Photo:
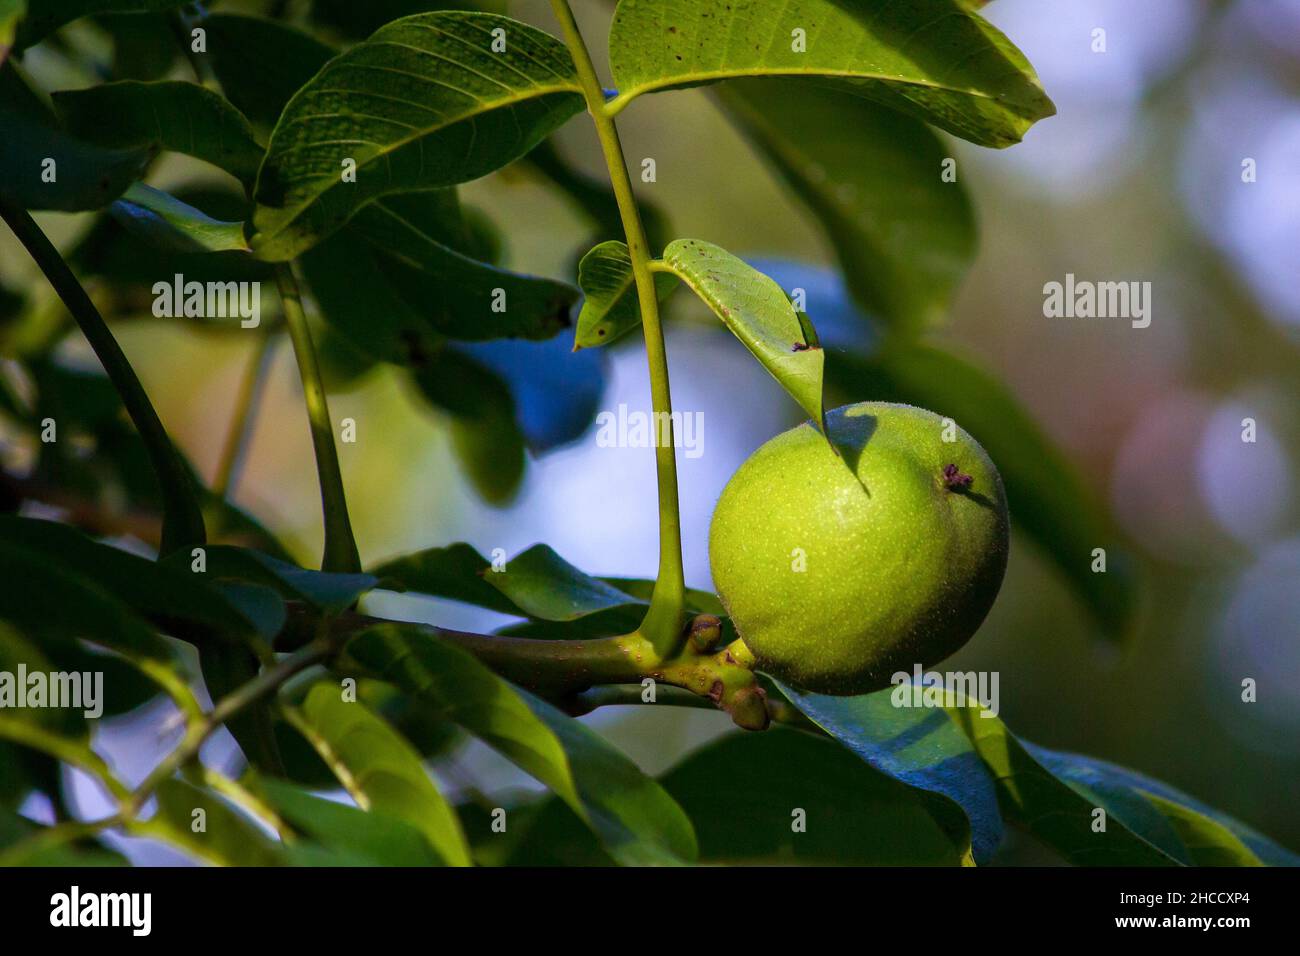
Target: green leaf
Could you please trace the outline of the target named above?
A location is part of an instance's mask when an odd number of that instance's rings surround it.
[[[1256,865],[1251,858],[1271,866],[1300,866],[1300,855],[1284,848],[1252,828],[1170,786],[1143,774],[1091,757],[1053,751],[1024,742],[1023,746],[1040,765],[1114,815],[1124,820],[1129,827],[1162,847],[1171,855],[1178,856],[1181,848],[1183,862],[1193,865]]]
[[[284,863],[281,847],[269,840],[256,826],[213,793],[174,778],[163,782],[156,791],[158,809],[152,818],[131,828],[133,835],[149,836],[162,840],[211,863],[223,866],[278,866]],[[204,821],[203,829],[195,830],[199,819]]]
[[[942,709],[908,708],[894,706],[892,689],[855,697],[837,697],[804,693],[778,683],[779,689],[798,709],[874,769],[912,787],[942,795],[962,807],[969,821],[974,860],[981,865],[989,861],[1002,841],[1003,827],[994,780],[971,744]]]
[[[1083,483],[1076,471],[1009,390],[986,371],[951,352],[924,345],[906,346],[899,344],[867,358],[832,350],[827,372],[832,387],[851,398],[914,404],[954,419],[985,448],[1002,475],[1012,519],[1054,563],[1109,636],[1121,641],[1134,625],[1140,594],[1137,567],[1124,549],[1096,492]],[[1092,549],[1103,546],[1108,554],[1105,574],[1092,573]]]
[[[93,635],[95,640],[107,647],[156,661],[171,661],[173,649],[122,602],[90,581],[59,566],[58,561],[41,552],[5,542],[0,548],[0,579],[6,583],[0,590],[0,618],[23,628],[56,634],[67,640]]]
[[[961,808],[947,797],[908,786],[869,767],[835,742],[796,731],[777,729],[764,733],[734,733],[698,749],[660,779],[664,786],[680,803],[696,827],[703,861],[717,863],[773,863],[860,865],[970,865],[970,826]],[[805,811],[806,831],[792,833],[792,807]]]
[[[334,573],[304,569],[253,550],[225,545],[212,545],[205,548],[206,571],[201,573],[213,579],[230,579],[269,587],[289,599],[303,601],[322,611],[335,612],[348,608],[362,595],[376,586],[377,580],[369,574]],[[164,563],[188,569],[192,567],[190,555],[181,555],[164,559]]]
[[[26,12],[26,0],[0,0],[0,67],[4,64],[12,50],[19,21]]]
[[[470,865],[469,849],[455,813],[432,782],[413,748],[381,719],[360,703],[343,701],[338,686],[322,682],[313,687],[302,707],[302,715],[316,737],[313,741],[331,766],[342,770],[340,780],[363,810],[372,810],[396,818],[417,829],[440,858],[454,866]]]
[[[628,247],[621,241],[613,240],[596,245],[583,258],[579,266],[579,284],[585,298],[577,323],[574,349],[607,345],[641,324],[641,314]],[[672,274],[655,273],[654,280],[657,297],[661,302],[676,288],[677,280]]]
[[[218,221],[167,193],[136,182],[110,207],[110,211],[127,229],[155,244],[180,252],[249,251],[243,232],[243,223]]]
[[[814,88],[807,82],[748,80],[723,85],[720,96],[747,135],[813,213],[830,238],[849,289],[864,310],[894,330],[915,331],[937,324],[946,317],[958,284],[972,262],[976,251],[976,229],[972,209],[963,185],[941,179],[942,164],[951,152],[925,124],[849,93]]]
[[[79,140],[62,127],[44,100],[31,87],[12,60],[0,68],[0,139],[0,166],[6,173],[0,180],[0,196],[28,210],[79,211],[104,207],[122,193],[130,183],[138,178],[150,158],[149,151],[137,149],[111,149]]]
[[[400,295],[381,265],[382,254],[347,226],[310,249],[299,260],[303,275],[328,327],[338,331],[351,343],[377,359],[399,365],[418,365],[439,349],[441,339],[428,322],[424,311],[413,307]]]
[[[76,135],[101,146],[175,151],[209,162],[245,183],[252,183],[264,154],[245,117],[220,95],[194,83],[179,81],[146,82],[126,80],[74,91],[62,91],[52,94],[54,105],[66,126]]]
[[[449,413],[453,448],[464,471],[481,496],[490,503],[502,505],[511,499],[521,483],[525,468],[525,439],[516,421],[515,403],[507,383],[499,376],[456,348],[443,347],[416,366],[414,379],[422,395],[433,405]]]
[[[176,21],[166,14],[135,13],[111,14],[96,16],[95,26],[110,37],[112,44],[112,65],[108,78],[115,79],[155,80],[164,78],[171,70],[184,48],[177,40],[177,35],[173,27]]]
[[[492,413],[473,420],[454,418],[449,422],[452,448],[463,471],[481,498],[493,506],[504,507],[512,501],[521,486],[525,469],[524,439],[515,420],[512,402],[499,405]]]
[[[1018,142],[1032,123],[1056,112],[1023,55],[995,28],[957,0],[911,0],[907,3],[867,3],[862,0],[768,0],[744,4],[726,0],[621,0],[609,35],[611,67],[619,93],[614,109],[642,93],[700,85],[735,77],[774,76],[814,78],[910,113],[977,144],[1000,147]],[[803,30],[807,49],[799,51],[795,31]]]
[[[428,0],[368,0],[363,4],[357,4],[349,0],[311,0],[310,16],[313,23],[354,39],[364,39],[384,24],[396,19],[433,8],[441,9],[474,10],[503,13],[509,0],[439,0],[435,3]]]
[[[503,563],[504,571],[493,571],[489,561],[467,544],[458,544],[445,548],[432,549],[397,559],[373,569],[384,587],[394,587],[449,599],[532,620],[506,626],[497,633],[539,639],[573,639],[608,636],[633,630],[643,619],[655,582],[643,579],[595,578],[571,565],[546,545],[536,545]],[[724,618],[724,631],[732,631],[716,595],[689,588],[686,596],[688,612],[714,614]]]
[[[345,668],[355,664],[364,675],[383,679],[424,700],[548,786],[583,819],[614,858],[623,864],[672,863],[693,860],[697,851],[689,819],[662,788],[589,728],[543,701],[503,681],[468,654],[417,629],[382,625],[359,634],[345,648]]]
[[[417,15],[391,23],[328,63],[288,104],[275,129],[257,182],[254,247],[259,256],[277,261],[292,258],[341,226],[365,204],[389,194],[446,187],[478,178],[522,156],[585,105],[567,49],[551,36],[507,18],[485,14],[442,12]],[[493,29],[505,30],[506,51],[492,53]],[[347,158],[356,162],[356,182],[343,182],[343,163]]]
[[[524,616],[524,612],[500,591],[484,580],[492,565],[475,549],[466,543],[457,543],[446,547],[428,549],[385,562],[372,569],[372,574],[380,579],[380,587],[409,590],[485,608],[506,614]]]
[[[179,554],[172,560],[157,563],[114,547],[95,542],[73,528],[52,521],[6,516],[0,517],[0,549],[26,552],[40,556],[40,561],[64,576],[74,574],[92,583],[82,587],[98,589],[139,613],[159,622],[185,621],[230,634],[251,634],[257,631],[257,622],[244,614],[228,597],[202,579],[197,579],[188,571],[189,553]],[[174,566],[183,562],[186,571]]]
[[[229,101],[254,124],[266,128],[273,127],[291,97],[336,54],[337,50],[304,32],[273,20],[222,13],[208,15],[203,24],[208,34],[208,53],[213,71]]]
[[[54,867],[69,868],[123,866],[130,865],[125,857],[95,841],[84,838],[74,843],[66,841],[55,828],[38,825],[13,812],[0,808],[0,867]]]
[[[284,763],[277,746],[273,701],[264,699],[255,702],[228,720],[225,725],[250,765],[260,770],[281,775],[285,774]],[[210,644],[199,649],[200,669],[210,698],[216,703],[257,677],[260,671],[260,659],[246,647]]]
[[[571,621],[598,612],[641,602],[602,580],[594,578],[567,562],[547,545],[538,544],[507,561],[502,571],[489,571],[483,575],[485,581],[503,594],[527,616],[547,621]]]
[[[1170,846],[1163,832],[1136,833],[1127,826],[1124,813],[1109,812],[1105,831],[1094,830],[1096,804],[1092,794],[1076,790],[1044,767],[998,718],[980,716],[978,705],[963,706],[949,700],[948,710],[955,725],[965,734],[997,780],[1000,806],[1007,818],[1026,828],[1031,834],[1072,862],[1081,865],[1130,866],[1175,866],[1181,855],[1181,847]]]
[[[468,544],[459,543],[443,548],[430,549],[393,560],[372,569],[383,587],[395,587],[478,606],[504,614],[562,623],[566,627],[531,636],[582,636],[569,628],[585,618],[593,621],[593,632],[614,633],[635,626],[650,600],[655,582],[644,579],[592,577],[564,560],[549,546],[538,544],[504,562],[503,571],[493,571],[490,562]],[[686,597],[688,611],[726,616],[715,594],[689,588]]]
[[[698,240],[679,240],[671,242],[664,251],[663,262],[697,294],[824,431],[823,388],[823,351],[779,285],[738,258],[717,246]]]
[[[1212,867],[1239,866],[1251,867],[1265,865],[1241,841],[1231,830],[1214,820],[1179,804],[1154,795],[1146,795],[1148,800],[1169,819],[1192,858],[1192,865]]]
[[[507,337],[548,339],[570,324],[569,309],[578,299],[578,290],[564,282],[511,272],[469,258],[447,245],[447,233],[465,228],[453,195],[450,208],[438,192],[394,197],[369,205],[356,214],[349,229],[386,253],[380,267],[412,308],[418,308],[435,331],[459,340],[478,341]]]
[[[357,700],[395,729],[419,754],[423,761],[444,756],[464,738],[459,729],[425,704],[382,681],[364,679],[357,681]],[[335,789],[339,780],[309,741],[288,721],[277,718],[275,729],[276,740],[285,765],[285,772],[279,776],[312,789]],[[315,683],[328,682],[337,689],[337,679],[323,670],[313,670],[307,676],[292,683],[281,693],[281,701],[300,705]]]
[[[170,10],[184,5],[189,0],[40,0],[38,7],[34,7],[19,25],[17,48],[22,49],[38,42],[60,27],[79,18],[99,14],[119,12],[158,12]]]
[[[54,670],[49,655],[58,655],[62,664],[61,648],[46,645],[44,649],[6,624],[0,623],[0,686],[5,686],[6,692],[21,693],[22,678],[18,677],[20,667],[28,673],[49,673]],[[3,712],[16,721],[26,721],[52,733],[85,740],[88,736],[84,709],[42,706],[31,707],[18,705],[16,699],[4,699]]]
[[[392,815],[373,809],[367,811],[312,795],[298,788],[279,781],[266,779],[258,782],[258,790],[287,822],[321,846],[365,865],[378,866],[440,866],[444,862],[430,846],[419,829]]]

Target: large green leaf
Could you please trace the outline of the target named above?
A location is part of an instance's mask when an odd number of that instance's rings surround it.
[[[1100,495],[1085,485],[1059,448],[1053,444],[1015,396],[991,374],[954,353],[926,345],[907,346],[900,343],[867,358],[831,349],[826,373],[832,388],[853,400],[895,401],[917,405],[953,419],[981,443],[998,467],[1004,483],[1012,519],[1055,564],[1110,637],[1123,640],[1134,623],[1140,594],[1137,571],[1100,502]],[[1107,550],[1106,572],[1094,574],[1092,550],[1099,547]]]
[[[256,175],[263,154],[246,119],[222,96],[194,83],[179,81],[146,82],[126,80],[73,91],[62,91],[52,94],[53,103],[69,130],[85,140],[106,147],[164,150],[184,153],[214,165],[248,184]]]
[[[985,714],[978,704],[960,702],[951,692],[939,692],[936,700],[907,685],[851,699],[808,694],[780,685],[784,695],[819,726],[880,771],[919,788],[940,792],[961,804],[971,822],[976,861],[985,862],[1000,841],[1001,816],[1023,828],[1067,860],[1078,865],[1157,866],[1203,863],[1209,861],[1247,863],[1255,857],[1280,864],[1300,861],[1254,831],[1160,783],[1103,762],[1045,750],[1018,740],[997,717]],[[1099,810],[1105,810],[1105,827],[1099,828]]]
[[[898,866],[972,865],[969,823],[959,807],[947,798],[908,786],[874,770],[833,741],[797,731],[776,728],[764,733],[733,733],[697,749],[659,779],[691,818],[699,839],[701,862],[714,865],[827,865]],[[554,799],[515,811],[517,834],[513,844],[504,848],[505,864],[515,866],[607,866],[612,862],[565,804]],[[500,835],[494,835],[484,848],[499,850]]]
[[[124,12],[160,12],[183,6],[188,0],[38,0],[19,25],[17,48],[22,49],[39,41],[58,28],[79,18],[98,14]]]
[[[1135,830],[1165,848],[1167,852],[1192,865],[1241,865],[1300,866],[1300,855],[1285,849],[1249,826],[1164,783],[1131,770],[1095,758],[1049,750],[1023,741],[1022,745],[1040,765]]]
[[[970,824],[973,859],[982,865],[990,860],[1002,840],[1003,827],[994,780],[966,736],[952,723],[944,709],[897,708],[891,699],[893,689],[856,697],[836,697],[806,693],[778,684],[785,696],[815,723],[876,770],[910,786],[946,797],[962,807]]]
[[[380,579],[380,586],[418,592],[490,609],[501,613],[525,616],[523,612],[499,590],[489,584],[485,579],[491,568],[490,562],[469,544],[457,543],[450,546],[428,549],[388,561],[371,569],[373,574]]]
[[[732,0],[621,0],[609,36],[611,66],[619,93],[615,108],[639,94],[749,76],[813,77],[903,110],[981,145],[1001,147],[1018,142],[1032,123],[1055,112],[1026,59],[1000,32],[958,0],[910,0],[906,4],[873,0],[759,0],[743,3]],[[800,51],[796,31],[803,31],[806,47]]]
[[[110,212],[130,231],[157,245],[180,252],[201,252],[248,251],[242,223],[219,221],[165,192],[136,182],[110,208]]]
[[[344,665],[390,682],[443,711],[451,719],[547,785],[581,817],[615,859],[624,864],[673,863],[692,860],[697,852],[689,819],[662,788],[589,728],[543,701],[503,681],[467,653],[437,640],[426,630],[383,625],[363,632],[346,645]]]
[[[252,123],[265,128],[273,127],[289,100],[338,51],[309,34],[273,20],[215,12],[204,20],[208,36],[208,54],[215,74],[226,96]]]
[[[294,786],[270,779],[258,781],[257,789],[294,828],[310,837],[316,844],[337,855],[327,861],[336,865],[405,866],[443,866],[443,860],[431,848],[419,829],[390,814],[374,809],[367,811],[312,795]],[[287,849],[290,859],[296,861],[298,846]]]
[[[330,61],[288,104],[275,129],[257,182],[254,247],[267,259],[290,259],[343,225],[365,204],[389,194],[440,188],[478,178],[522,156],[584,106],[570,55],[559,40],[510,19],[486,14],[443,12],[418,15],[387,24],[369,39]],[[504,30],[505,52],[493,53],[493,29]],[[356,162],[356,182],[344,182],[344,160]]]
[[[516,420],[516,406],[508,384],[498,375],[455,347],[444,347],[419,361],[414,371],[414,381],[426,400],[449,414],[452,447],[465,473],[481,496],[490,503],[502,505],[511,499],[522,481],[526,462],[524,437]]]
[[[253,550],[225,545],[212,545],[205,549],[206,570],[201,573],[214,580],[226,579],[265,586],[277,592],[287,599],[303,601],[323,611],[338,612],[354,604],[359,597],[377,585],[376,578],[367,574],[334,573],[304,569]],[[194,567],[188,554],[165,558],[163,563],[189,569]]]
[[[1043,766],[997,717],[981,716],[977,705],[967,706],[950,701],[948,709],[954,724],[962,730],[997,780],[1000,805],[1005,815],[1072,862],[1083,865],[1136,866],[1165,866],[1178,864],[1183,855],[1182,845],[1170,840],[1171,833],[1165,825],[1140,834],[1129,828],[1127,821],[1138,822],[1133,814],[1110,812],[1104,830],[1097,830],[1097,807],[1092,794],[1072,787]]]
[[[557,637],[584,637],[576,627],[584,619],[592,622],[591,634],[611,634],[633,628],[649,603],[655,582],[643,579],[592,577],[569,563],[548,546],[538,544],[503,562],[502,570],[493,570],[491,563],[469,544],[458,543],[447,547],[430,549],[396,559],[372,569],[383,585],[458,601],[502,613],[562,625],[533,633],[528,636]],[[714,594],[689,588],[686,597],[688,611],[723,616],[724,610]]]
[[[39,552],[6,543],[0,547],[0,579],[6,583],[0,590],[0,618],[22,628],[60,635],[64,639],[87,638],[112,649],[158,661],[169,661],[173,655],[169,645],[117,598],[86,579],[61,568],[56,561]]]
[[[717,246],[698,240],[678,239],[667,245],[662,261],[697,294],[824,431],[823,388],[824,354],[809,321],[798,313],[779,285],[735,256]]]
[[[487,571],[483,576],[486,582],[508,597],[526,616],[547,621],[572,621],[591,614],[640,602],[617,588],[574,567],[548,546],[539,543],[507,561],[501,571]]]
[[[0,515],[0,550],[22,551],[40,556],[41,563],[63,575],[77,575],[90,582],[90,586],[130,607],[137,613],[159,622],[186,621],[230,634],[252,633],[257,630],[257,621],[246,614],[228,597],[209,583],[174,565],[190,562],[189,554],[178,554],[172,562],[154,562],[123,550],[93,541],[75,529],[52,521]]]
[[[1229,829],[1212,818],[1202,815],[1184,806],[1153,795],[1147,795],[1146,799],[1170,821],[1191,858],[1193,866],[1263,866],[1262,861]]]
[[[0,168],[6,172],[0,179],[0,195],[25,209],[38,210],[78,211],[99,208],[111,202],[141,173],[151,156],[147,150],[108,148],[81,140],[66,131],[43,99],[33,90],[12,60],[0,67],[0,141]]]
[[[746,80],[723,85],[720,95],[743,129],[799,197],[810,207],[832,242],[849,290],[868,313],[894,329],[912,331],[936,324],[945,317],[957,285],[972,262],[976,249],[976,226],[964,185],[942,180],[942,164],[952,153],[924,123],[859,97],[797,81]]]
[[[112,44],[112,64],[107,79],[155,80],[165,78],[186,47],[177,40],[176,20],[164,13],[108,13],[95,17],[95,27],[109,36]]]
[[[595,246],[583,258],[579,266],[579,284],[585,298],[577,323],[574,350],[609,344],[641,324],[641,314],[628,247],[622,241],[610,240]],[[657,298],[661,301],[676,288],[676,278],[670,273],[656,273],[654,279]]]
[[[400,365],[418,366],[439,349],[441,338],[429,324],[424,311],[412,306],[397,290],[382,267],[383,254],[356,234],[349,225],[310,249],[299,260],[303,276],[328,327],[338,332],[350,343],[376,359]]]
[[[797,731],[777,729],[766,733],[734,733],[695,751],[660,779],[665,788],[676,798],[696,826],[702,861],[727,863],[766,862],[855,865],[958,865],[972,863],[969,824],[961,808],[947,797],[909,786],[869,767],[837,743]],[[796,809],[804,811],[804,832],[794,832],[792,814]]]
[[[211,792],[178,779],[170,779],[163,782],[156,791],[157,811],[150,819],[131,828],[133,834],[156,837],[217,866],[280,866],[285,862],[280,846],[272,842],[246,818]]]
[[[313,687],[301,709],[328,764],[339,769],[341,781],[363,810],[373,810],[404,822],[420,831],[439,856],[451,865],[468,865],[471,859],[457,816],[426,773],[414,748],[362,703],[343,701],[339,687],[323,682]]]
[[[559,281],[511,272],[473,259],[456,251],[447,242],[447,232],[464,227],[453,198],[451,211],[437,194],[396,196],[367,206],[354,217],[349,228],[385,253],[380,265],[397,291],[438,332],[455,339],[477,341],[507,337],[547,339],[570,324],[569,309],[578,299],[578,289]]]

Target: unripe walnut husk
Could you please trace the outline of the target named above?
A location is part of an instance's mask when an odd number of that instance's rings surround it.
[[[889,686],[892,674],[935,665],[964,645],[980,626],[997,596],[1008,560],[1009,530],[1005,494],[997,469],[978,443],[949,420],[917,407],[883,403],[858,403],[829,412],[825,437],[810,421],[776,437],[757,450],[732,477],[719,499],[710,530],[710,559],[715,586],[739,634],[764,671],[803,690],[854,696]]]

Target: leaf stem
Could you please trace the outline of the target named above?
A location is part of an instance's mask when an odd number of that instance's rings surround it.
[[[276,279],[303,387],[311,430],[322,500],[325,538],[322,571],[354,573],[361,571],[361,564],[350,521],[327,399],[310,331],[302,305],[298,284],[289,262],[276,265]]]
[[[212,486],[213,494],[220,499],[227,500],[233,495],[246,452],[252,436],[253,427],[274,355],[274,337],[266,334],[258,343],[241,380],[230,427]]]
[[[612,111],[607,108],[604,92],[583,39],[567,0],[551,0],[552,9],[562,28],[567,45],[573,57],[589,111],[601,145],[624,228],[640,306],[651,383],[652,405],[657,420],[671,421],[671,402],[667,354],[651,267],[651,254]],[[651,643],[661,659],[673,658],[684,640],[685,588],[681,538],[681,524],[675,454],[675,432],[671,441],[656,446],[660,528],[659,569],[649,608],[639,630]]]
[[[105,321],[58,251],[26,210],[0,199],[0,215],[30,254],[77,323],[103,367],[142,439],[159,484],[163,506],[163,523],[160,550],[163,555],[205,543],[206,535],[193,477],[166,432],[138,378]]]
[[[334,641],[327,639],[319,639],[297,650],[220,700],[202,722],[190,725],[180,744],[153,770],[139,787],[122,801],[121,818],[134,818],[155,788],[194,758],[207,738],[221,726],[250,706],[276,691],[282,684],[298,673],[327,659],[337,649]]]

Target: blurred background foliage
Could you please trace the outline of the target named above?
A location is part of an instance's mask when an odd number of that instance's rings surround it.
[[[978,637],[945,668],[999,671],[1002,716],[1023,735],[1049,747],[1086,752],[1156,775],[1298,848],[1300,821],[1291,802],[1300,776],[1300,386],[1300,3],[1295,0],[997,0],[982,11],[1026,52],[1059,110],[1012,149],[994,152],[942,137],[972,202],[979,250],[948,318],[929,340],[971,357],[1001,381],[1077,469],[1085,492],[1106,503],[1142,571],[1136,622],[1122,645],[1107,641],[1051,561],[1019,535],[1002,595]],[[649,577],[657,566],[655,490],[650,450],[598,447],[588,422],[596,410],[649,409],[649,386],[639,336],[570,357],[567,333],[543,345],[497,342],[463,347],[477,372],[511,379],[518,417],[486,448],[461,411],[428,404],[405,373],[367,361],[340,333],[321,331],[335,419],[355,418],[358,442],[339,446],[354,525],[365,563],[455,540],[512,555],[540,540],[591,573]],[[818,291],[837,288],[836,256],[813,219],[705,90],[647,98],[619,116],[628,163],[654,158],[657,181],[636,188],[674,235],[706,238],[809,290],[809,312],[834,352],[842,323],[818,311]],[[234,404],[258,349],[241,330],[156,319],[120,278],[149,260],[94,215],[42,214],[39,220],[86,278],[173,436],[210,484],[227,440]],[[729,475],[761,443],[802,416],[698,302],[676,295],[667,307],[675,408],[704,414],[703,456],[679,458],[688,584],[710,587],[706,543],[710,510]],[[547,185],[553,176],[604,176],[590,124],[571,122],[543,154],[461,189],[462,203],[498,224],[494,257],[511,269],[573,281],[577,258],[608,230]],[[277,339],[234,499],[309,565],[321,549],[316,477],[289,347]],[[24,67],[46,90],[88,85],[108,72],[145,78],[187,75],[162,18],[126,15],[79,23],[25,56]],[[730,727],[724,714],[646,707],[590,717],[651,774]],[[0,344],[8,357],[67,331],[67,317],[10,235],[0,235]],[[1042,286],[1070,274],[1093,280],[1151,280],[1155,302],[1149,329],[1121,320],[1045,319]],[[358,2],[220,2],[218,12],[280,13],[313,21],[342,44],[425,4],[406,1]],[[444,751],[437,776],[464,797],[530,786],[526,778],[478,744]],[[219,217],[232,182],[206,165],[169,154],[149,179]],[[508,619],[448,602],[389,594],[369,599],[375,613],[479,630]],[[130,714],[109,722],[100,740],[126,772],[154,763],[162,749]],[[830,377],[838,401],[879,398],[888,384],[849,364]],[[87,374],[96,364],[77,334],[60,342],[54,374]],[[575,7],[589,37],[604,37],[613,5],[586,0]],[[512,0],[503,11],[554,32],[545,0]],[[7,471],[30,467],[33,448],[0,434]],[[1258,703],[1241,703],[1242,679],[1258,682]],[[510,419],[492,407],[471,409],[477,421]],[[871,327],[849,320],[848,337],[870,341]],[[1242,418],[1257,421],[1257,441],[1241,442]],[[203,268],[180,257],[174,270],[198,279]],[[1006,859],[1036,860],[1033,849],[1011,846]],[[151,264],[137,276],[143,291],[159,277]],[[1245,158],[1256,161],[1257,182],[1241,181]],[[1092,52],[1095,28],[1106,30],[1106,52]],[[264,315],[274,321],[274,296],[264,283]],[[234,751],[224,734],[209,746]]]

